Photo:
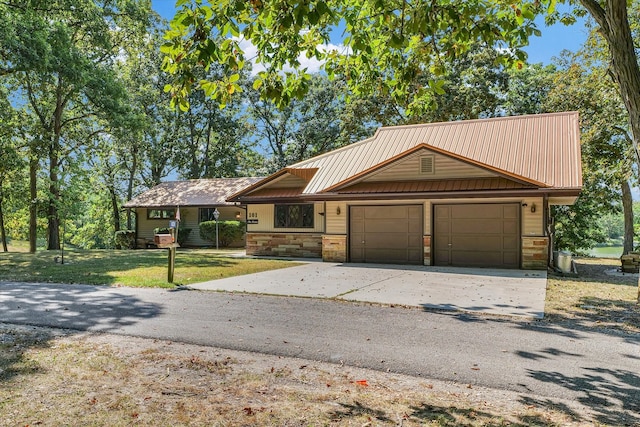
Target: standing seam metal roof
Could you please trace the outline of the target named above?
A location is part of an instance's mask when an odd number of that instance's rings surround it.
[[[364,172],[418,145],[422,144],[448,152],[453,155],[529,181],[536,181],[557,189],[581,188],[582,182],[578,112],[573,112],[531,115],[379,128],[373,137],[293,165],[288,169],[305,168],[318,168],[317,172],[306,187],[304,194],[315,194],[334,186],[357,174]]]

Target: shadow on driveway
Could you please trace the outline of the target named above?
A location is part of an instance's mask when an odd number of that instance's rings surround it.
[[[144,302],[133,296],[120,292],[115,288],[80,285],[66,285],[0,282],[0,321],[8,324],[48,326],[52,328],[62,328],[67,331],[39,328],[21,328],[0,326],[0,384],[16,376],[34,374],[38,371],[24,363],[23,352],[30,348],[45,348],[49,346],[50,341],[58,336],[67,334],[71,331],[111,332],[123,327],[134,324],[140,320],[161,315],[161,308],[155,304]]]
[[[533,318],[543,318],[546,287],[546,271],[512,270],[369,264],[309,262],[305,265],[287,268],[285,272],[276,270],[217,280],[191,285],[194,289],[262,294],[336,299],[394,305],[402,305],[442,310],[456,310]]]
[[[134,296],[121,292],[116,288],[81,285],[67,285],[0,282],[0,321],[22,324],[33,324],[35,319],[39,325],[76,330],[108,332],[136,323],[138,320],[158,316],[161,311],[160,307],[154,304],[142,301]]]

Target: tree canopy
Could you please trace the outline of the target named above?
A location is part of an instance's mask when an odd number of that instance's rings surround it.
[[[354,94],[369,93],[388,95],[410,110],[421,111],[433,104],[433,94],[443,93],[443,76],[448,61],[461,55],[478,43],[500,49],[500,61],[522,64],[526,54],[520,50],[531,36],[540,34],[533,21],[542,8],[539,1],[473,0],[462,2],[415,0],[253,0],[220,0],[206,3],[200,0],[179,0],[177,12],[165,37],[167,41],[161,49],[165,54],[164,69],[175,76],[172,85],[167,87],[182,110],[188,108],[187,94],[195,88],[201,89],[224,105],[241,87],[237,84],[239,70],[250,60],[263,65],[266,70],[259,73],[254,85],[264,97],[282,105],[305,93],[309,85],[309,74],[301,68],[300,57],[314,58],[324,63],[324,71],[331,77],[341,76]],[[198,79],[195,69],[214,63],[222,64],[226,70],[224,77],[216,80]],[[345,45],[330,48],[331,33],[340,32]],[[250,42],[257,50],[255,58],[247,58],[243,47]],[[556,3],[552,0],[544,10],[551,13]],[[429,74],[429,79],[421,81],[416,78]]]

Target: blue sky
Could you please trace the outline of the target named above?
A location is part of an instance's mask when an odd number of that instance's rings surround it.
[[[536,63],[541,62],[545,64],[551,63],[554,56],[558,57],[563,50],[577,51],[586,39],[587,33],[582,21],[571,26],[566,26],[562,24],[557,24],[550,27],[545,27],[543,19],[537,20],[538,26],[542,33],[542,37],[533,37],[530,41],[530,45],[524,50],[529,54],[529,63]],[[175,9],[175,0],[152,0],[152,8],[168,21],[173,17]]]

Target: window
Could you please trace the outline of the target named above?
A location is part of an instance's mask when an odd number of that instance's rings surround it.
[[[275,228],[314,228],[314,204],[292,204],[290,205],[275,205]]]
[[[215,219],[213,214],[216,209],[215,207],[213,208],[200,208],[199,211],[199,222],[212,221],[216,220]]]
[[[147,209],[147,218],[150,219],[175,219],[175,209]]]

